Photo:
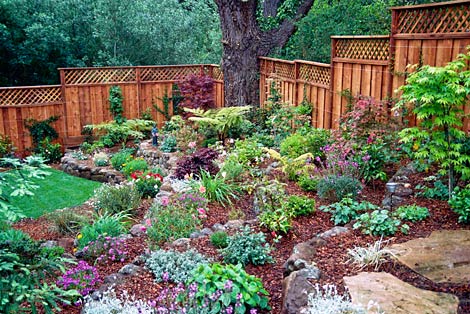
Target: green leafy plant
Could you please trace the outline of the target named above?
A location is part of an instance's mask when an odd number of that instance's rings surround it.
[[[369,202],[362,202],[360,203],[355,201],[350,197],[344,197],[341,201],[331,204],[327,206],[321,206],[320,210],[331,213],[332,215],[331,219],[335,225],[344,225],[355,219],[361,215],[361,212],[378,209],[379,207]]]
[[[245,167],[253,166],[260,162],[264,153],[263,150],[263,145],[259,143],[256,139],[247,139],[243,140],[235,140],[235,148],[229,158],[234,158]]]
[[[270,255],[271,249],[270,245],[266,242],[265,235],[261,232],[257,233],[253,233],[250,227],[246,227],[234,235],[229,237],[227,241],[228,242],[228,246],[220,251],[226,263],[235,264],[241,263],[244,266],[250,263],[254,265],[262,265],[266,263],[272,263],[273,259]]]
[[[109,95],[110,111],[113,117],[117,124],[122,124],[126,120],[123,115],[124,110],[122,102],[123,102],[122,89],[118,86],[112,86],[109,91]]]
[[[65,209],[57,210],[47,214],[45,217],[52,222],[54,230],[63,235],[68,235],[68,236],[77,234],[81,230],[82,226],[89,222],[89,218],[85,216],[78,214],[74,208],[67,208]]]
[[[177,140],[175,136],[171,135],[166,135],[163,140],[163,141],[160,146],[160,150],[163,152],[168,153],[175,152],[177,149]]]
[[[441,180],[437,180],[433,182],[433,187],[429,187],[425,185],[418,185],[416,186],[416,190],[418,190],[417,195],[423,197],[432,199],[447,200],[449,199],[449,193],[448,186],[446,186]]]
[[[137,158],[131,160],[127,162],[122,165],[122,173],[129,177],[133,172],[138,171],[144,172],[148,170],[148,164],[146,160],[141,157],[137,157]]]
[[[305,191],[312,192],[317,191],[317,186],[320,179],[318,177],[307,174],[303,174],[305,175],[301,175],[298,179],[298,184],[300,188]]]
[[[145,265],[155,276],[155,282],[161,282],[165,280],[177,283],[183,283],[188,281],[192,277],[192,273],[201,265],[205,265],[209,264],[209,260],[204,256],[193,250],[189,250],[184,252],[158,250],[153,252],[147,257],[145,259]]]
[[[236,184],[228,182],[219,171],[214,177],[208,172],[204,170],[201,170],[200,177],[200,181],[195,181],[194,183],[195,189],[200,190],[202,186],[204,191],[203,193],[209,201],[215,201],[225,206],[227,204],[231,204],[233,199],[238,199],[238,196],[235,194],[240,191]]]
[[[38,147],[43,140],[47,139],[54,140],[58,138],[58,134],[56,130],[51,126],[52,123],[57,121],[61,116],[52,116],[47,119],[40,121],[33,119],[29,119],[25,120],[25,127],[29,130],[32,140],[34,147]]]
[[[387,236],[394,235],[397,231],[401,223],[400,220],[393,217],[388,210],[375,210],[370,213],[365,213],[359,216],[356,223],[353,226],[354,229],[360,229],[365,234],[383,236]],[[405,224],[401,226],[401,232],[407,234],[409,227]]]
[[[449,202],[450,207],[459,215],[459,222],[464,223],[470,223],[470,185],[468,185],[463,189],[456,187]]]
[[[14,150],[14,148],[13,144],[11,140],[7,135],[1,134],[0,135],[0,158],[6,157],[10,157]]]
[[[232,290],[232,294],[224,294],[219,301],[226,306],[230,305],[234,306],[238,303],[239,308],[237,313],[246,313],[253,308],[264,310],[270,310],[268,303],[268,293],[264,288],[260,279],[252,275],[247,274],[240,264],[234,266],[229,264],[224,266],[217,263],[209,265],[200,265],[195,271],[192,278],[189,279],[188,284],[196,283],[199,288],[195,296],[200,303],[206,298],[212,295],[218,290],[224,287],[228,282]],[[237,297],[240,293],[241,297]]]
[[[88,224],[83,227],[77,237],[78,241],[78,248],[81,249],[85,246],[92,241],[96,241],[101,235],[107,236],[116,237],[121,235],[125,233],[126,229],[124,225],[125,220],[129,216],[122,214],[106,215],[102,215],[98,216],[92,224]]]
[[[94,204],[96,211],[108,214],[127,214],[132,215],[140,204],[140,198],[141,196],[138,190],[134,187],[126,184],[114,185],[103,184],[95,191],[94,196],[96,200]]]
[[[331,134],[329,130],[308,128],[307,129],[303,129],[285,138],[281,143],[280,147],[280,151],[281,155],[294,159],[306,153],[310,153],[317,157],[323,155],[320,149],[328,144],[330,140]]]
[[[301,196],[293,195],[287,199],[287,203],[284,203],[287,211],[292,212],[294,217],[311,214],[316,211],[315,210],[315,200],[305,196]]]
[[[292,225],[292,213],[289,212],[282,207],[277,209],[272,210],[264,211],[259,215],[258,214],[258,219],[261,227],[265,227],[270,231],[286,233],[291,229]]]
[[[132,181],[136,189],[140,194],[142,198],[151,198],[155,197],[158,193],[163,182],[163,178],[161,174],[150,171],[143,172],[139,171],[136,171],[131,174]]]
[[[60,161],[61,157],[63,156],[62,151],[62,146],[58,143],[51,143],[51,140],[48,138],[44,138],[35,149],[34,152],[38,155],[44,158],[48,163],[52,163]]]
[[[163,107],[163,109],[161,109],[156,103],[152,104],[156,111],[164,116],[166,121],[170,121],[171,117],[170,112],[170,103],[172,102],[172,98],[168,96],[168,92],[165,88],[164,94],[162,98],[157,98],[162,101]]]
[[[123,123],[118,123],[114,120],[110,122],[105,122],[94,125],[86,125],[85,128],[89,128],[98,137],[98,141],[91,146],[90,149],[95,149],[101,147],[112,147],[117,144],[125,144],[129,140],[140,140],[146,137],[146,133],[151,130],[154,124],[153,121],[138,119],[130,119],[122,122]]]
[[[340,175],[330,175],[320,179],[317,185],[317,190],[319,198],[325,199],[331,202],[335,202],[339,201],[350,194],[354,199],[362,188],[361,183],[356,179],[348,176]]]
[[[241,220],[245,219],[246,216],[242,209],[237,208],[233,208],[229,211],[228,216],[229,220],[234,220],[243,219]]]
[[[131,161],[133,157],[133,150],[125,149],[123,149],[113,155],[110,160],[112,165],[115,170],[121,171],[123,166],[124,165]]]
[[[396,209],[394,213],[394,215],[395,215],[402,220],[414,222],[423,220],[429,217],[430,215],[429,211],[426,207],[422,207],[415,205],[408,205],[406,206],[401,206]]]
[[[216,231],[218,232],[214,232],[210,237],[211,243],[217,248],[222,249],[227,247],[228,245],[228,234],[224,231]]]
[[[109,164],[109,159],[108,155],[104,152],[98,152],[100,153],[96,153],[93,155],[93,159],[95,166],[100,167],[108,166]]]
[[[401,100],[394,109],[399,110],[410,104],[412,111],[420,122],[418,126],[404,129],[399,134],[402,142],[412,147],[412,158],[419,160],[430,160],[438,165],[439,173],[448,175],[448,182],[449,198],[455,185],[456,179],[455,175],[459,174],[465,179],[470,177],[470,156],[462,153],[463,147],[459,141],[466,137],[465,132],[460,129],[463,125],[464,107],[468,105],[468,95],[470,95],[470,71],[467,64],[470,59],[470,51],[466,54],[460,54],[455,61],[449,62],[446,66],[440,67],[423,66],[409,75],[404,86],[399,88],[403,92]]]

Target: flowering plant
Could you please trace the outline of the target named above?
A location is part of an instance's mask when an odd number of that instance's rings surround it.
[[[163,177],[159,173],[155,173],[150,171],[145,172],[139,171],[135,171],[130,175],[137,189],[142,196],[146,198],[151,197],[149,198],[155,197],[158,193],[161,186],[163,182]]]
[[[84,296],[88,295],[101,280],[98,273],[97,269],[84,261],[79,261],[76,267],[70,269],[61,277],[57,280],[57,285],[67,290],[72,289],[78,290],[81,295]]]
[[[118,261],[123,262],[126,260],[128,252],[127,251],[127,246],[123,239],[118,237],[114,237],[99,235],[97,239],[88,243],[89,244],[82,249],[86,257],[90,259],[95,259],[95,263],[103,263],[107,261],[112,261],[110,262]]]

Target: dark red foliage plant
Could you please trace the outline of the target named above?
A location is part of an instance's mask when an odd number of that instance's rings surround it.
[[[215,175],[218,171],[218,167],[214,164],[214,160],[218,157],[218,153],[214,150],[209,148],[203,148],[198,150],[192,154],[184,157],[177,162],[177,168],[175,172],[175,178],[181,179],[192,174],[194,176],[199,177],[201,169],[208,171],[211,175]]]
[[[215,108],[214,93],[214,80],[209,76],[203,74],[197,75],[193,74],[189,74],[182,80],[177,83],[179,89],[182,97],[183,97],[183,101],[178,104],[179,107],[195,109],[199,108],[205,110],[212,108]],[[186,120],[190,115],[190,114],[180,109],[180,113]]]

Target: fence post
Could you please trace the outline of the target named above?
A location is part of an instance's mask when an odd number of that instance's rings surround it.
[[[331,38],[331,45],[330,68],[330,80],[329,93],[330,93],[329,97],[330,101],[329,108],[324,107],[324,118],[323,120],[324,128],[331,129],[332,129],[333,125],[333,110],[334,102],[333,104],[334,96],[334,90],[335,74],[334,59],[336,56],[336,51],[337,39],[333,38]],[[326,120],[326,118],[327,113],[328,114],[330,118]]]
[[[388,97],[392,97],[393,93],[393,84],[395,60],[396,45],[395,44],[395,35],[397,34],[397,30],[398,12],[397,10],[392,9],[392,17],[391,32],[389,42],[389,49],[388,78],[388,84],[387,89]]]
[[[299,81],[298,83],[299,75],[299,64],[296,59],[295,61],[294,59],[294,78],[295,82],[294,87],[294,106],[298,106],[300,104],[298,98],[299,93],[298,88]]]
[[[66,85],[65,76],[65,70],[63,69],[58,69],[59,71],[60,76],[61,94],[61,98],[63,105],[63,113],[64,117],[63,122],[64,123],[63,130],[63,143],[61,143],[65,146],[68,136],[68,118],[67,109],[66,92],[66,88],[65,83]]]
[[[141,71],[140,67],[135,67],[134,69],[136,73],[136,83],[137,101],[138,109],[137,111],[140,118],[142,111],[141,105],[142,107],[141,98]]]

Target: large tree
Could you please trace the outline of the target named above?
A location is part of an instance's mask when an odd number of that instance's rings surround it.
[[[258,95],[259,89],[259,56],[266,56],[276,48],[284,45],[295,30],[295,23],[307,14],[315,0],[215,0],[218,7],[222,32],[223,53],[222,66],[224,74],[225,106],[257,105],[259,101]]]

